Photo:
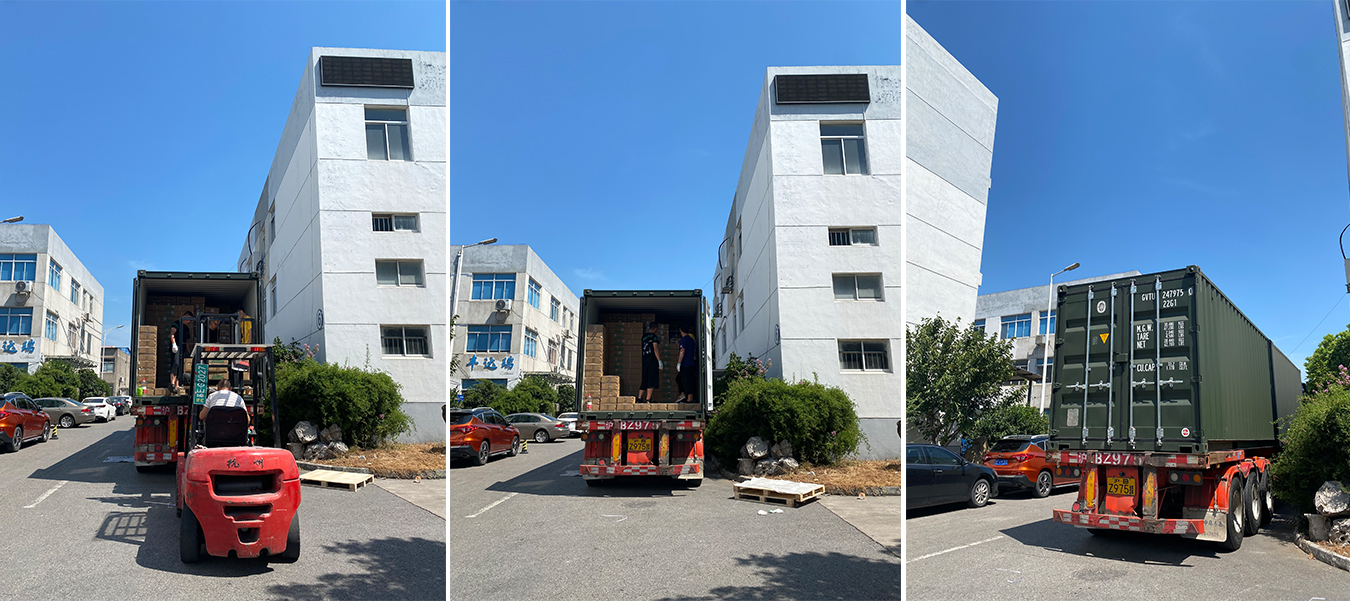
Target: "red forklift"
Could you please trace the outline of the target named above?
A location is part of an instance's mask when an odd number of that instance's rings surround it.
[[[203,341],[193,347],[193,401],[189,415],[188,443],[177,453],[176,504],[180,521],[180,558],[183,563],[196,563],[206,556],[248,558],[262,557],[288,563],[298,560],[300,551],[300,521],[297,513],[301,498],[298,466],[292,454],[282,446],[275,388],[274,367],[269,344],[217,344]],[[232,389],[238,391],[246,373],[251,386],[242,386],[245,407],[212,407],[204,420],[199,417],[209,393],[211,367],[223,365],[227,368],[217,379],[229,377]],[[270,402],[273,438],[272,447],[256,445],[252,420],[264,399]]]

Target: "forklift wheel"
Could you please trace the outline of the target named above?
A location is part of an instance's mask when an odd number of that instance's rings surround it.
[[[286,563],[293,563],[299,560],[301,547],[300,530],[300,519],[297,513],[292,518],[287,539],[287,545],[285,551],[277,556],[279,562]]]
[[[201,533],[198,521],[190,507],[184,507],[180,527],[180,560],[184,563],[190,564],[200,562],[201,554]]]

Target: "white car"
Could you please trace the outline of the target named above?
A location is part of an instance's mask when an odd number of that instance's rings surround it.
[[[89,397],[80,401],[85,405],[93,408],[96,421],[103,421],[105,422],[115,420],[117,412],[116,407],[106,402],[106,397]]]
[[[577,423],[578,413],[574,412],[568,412],[558,415],[556,419],[564,422],[568,425],[569,437],[581,436],[581,433],[577,427]]]

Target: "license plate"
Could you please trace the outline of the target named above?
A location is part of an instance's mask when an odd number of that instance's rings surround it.
[[[1007,460],[1005,459],[996,459],[993,463],[997,466],[1006,466],[1007,464]]]
[[[652,430],[656,429],[654,423],[649,421],[620,421],[618,430]]]
[[[652,450],[652,439],[648,438],[635,438],[628,440],[628,450],[632,452],[648,452]]]
[[[1131,477],[1108,477],[1106,484],[1107,487],[1106,492],[1111,495],[1132,496],[1136,495],[1136,479]]]

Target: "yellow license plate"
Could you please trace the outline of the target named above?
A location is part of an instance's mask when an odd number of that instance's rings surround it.
[[[652,447],[652,440],[649,438],[637,438],[628,440],[628,451],[637,452],[651,451]]]
[[[1128,496],[1134,496],[1136,493],[1136,479],[1131,477],[1108,477],[1106,484],[1106,494]]]

